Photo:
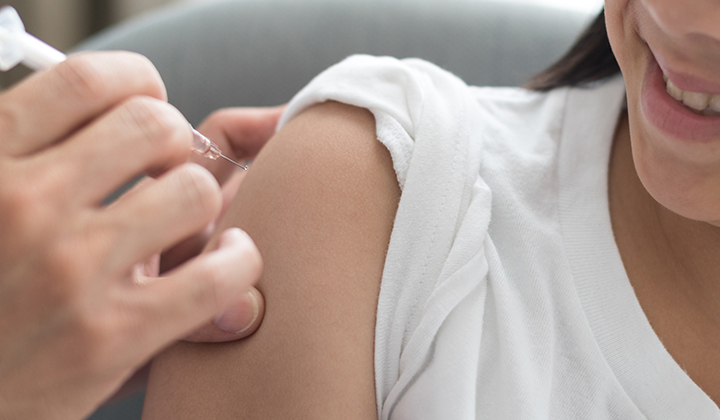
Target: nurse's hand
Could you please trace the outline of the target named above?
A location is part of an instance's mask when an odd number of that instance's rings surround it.
[[[220,147],[225,155],[240,163],[253,159],[272,136],[286,106],[254,108],[229,108],[215,111],[197,128]],[[222,195],[222,206],[218,218],[203,230],[188,238],[162,253],[159,266],[161,273],[171,270],[199,254],[203,249],[214,232],[216,223],[222,216],[232,200],[246,172],[221,159],[214,161],[192,153],[190,160],[203,166],[211,172],[221,185]],[[222,313],[185,337],[183,340],[197,342],[224,342],[238,340],[252,335],[259,327],[262,322],[265,307],[263,295],[256,288],[251,288],[248,292]],[[108,402],[115,402],[140,390],[146,385],[149,372],[149,364],[137,371]],[[145,269],[156,270],[159,268],[148,265]]]
[[[217,181],[205,168],[186,162],[190,154],[191,136],[189,126],[179,112],[165,102],[165,89],[150,61],[131,53],[93,53],[74,57],[47,71],[35,75],[0,96],[0,418],[35,418],[76,419],[85,417],[152,356],[178,338],[184,337],[242,299],[261,272],[262,261],[252,241],[238,229],[224,233],[218,248],[191,259],[158,277],[149,274],[155,269],[153,255],[206,228],[219,216],[223,197]],[[104,197],[141,173],[151,173],[158,177],[108,206],[101,205]]]
[[[273,135],[278,122],[285,108],[284,106],[257,108],[229,108],[215,111],[197,128],[218,145],[225,155],[240,163],[254,159],[262,148]],[[208,342],[220,342],[236,340],[251,335],[261,324],[264,311],[264,302],[261,293],[253,288],[246,296],[222,314],[185,338],[187,341]],[[246,172],[221,159],[215,161],[193,154],[190,160],[207,168],[216,178],[221,185],[223,201],[218,221],[222,217],[233,198]],[[163,253],[161,260],[161,273],[169,270],[201,252],[215,229],[215,222],[204,230]]]

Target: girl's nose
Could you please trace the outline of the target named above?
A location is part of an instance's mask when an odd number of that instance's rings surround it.
[[[720,42],[720,1],[716,0],[641,0],[644,4],[651,17],[665,33],[673,37],[685,37],[690,35],[708,37]]]

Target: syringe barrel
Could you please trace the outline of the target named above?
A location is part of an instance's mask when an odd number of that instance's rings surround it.
[[[25,32],[18,34],[24,52],[23,63],[34,70],[40,70],[48,68],[65,60],[66,55],[31,35]]]

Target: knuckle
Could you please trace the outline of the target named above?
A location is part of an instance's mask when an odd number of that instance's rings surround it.
[[[4,140],[5,139],[13,139],[21,136],[23,119],[21,115],[21,108],[5,101],[1,101],[0,104],[0,130],[2,130]]]
[[[63,82],[64,89],[69,91],[71,95],[82,101],[95,101],[125,91],[128,97],[134,94],[146,94],[162,100],[167,100],[166,90],[159,73],[150,60],[140,54],[127,52],[88,53],[72,56],[58,66],[55,71]]]
[[[222,269],[215,264],[211,264],[206,261],[197,268],[197,281],[195,281],[190,298],[196,307],[207,308],[219,308],[222,300],[220,283],[222,274]]]
[[[25,238],[30,238],[35,236],[31,233],[43,227],[45,218],[41,215],[44,211],[48,211],[50,206],[47,203],[43,204],[43,195],[39,191],[38,184],[33,182],[28,182],[21,185],[4,183],[0,188],[0,213],[3,224],[13,231],[22,232]]]
[[[0,245],[0,249],[4,257],[9,259],[11,255],[27,260],[34,259],[41,261],[48,256],[48,245],[57,238],[58,232],[68,228],[72,222],[60,212],[64,211],[57,200],[61,175],[53,176],[52,171],[34,170],[15,170],[12,178],[24,180],[21,182],[0,182],[0,231],[6,243]]]
[[[163,101],[167,101],[166,89],[160,74],[150,59],[140,54],[132,52],[121,52],[121,53],[128,63],[128,67],[132,68],[133,72],[137,72],[138,76],[135,77],[142,77],[145,84],[145,91],[152,96]]]
[[[109,75],[105,75],[97,60],[88,55],[82,55],[68,59],[57,67],[57,73],[65,83],[71,94],[77,97],[81,100],[94,100],[105,97],[108,91]]]
[[[46,247],[44,258],[46,272],[53,277],[54,283],[65,285],[71,285],[79,282],[86,277],[86,269],[83,262],[86,258],[78,258],[77,254],[78,250],[70,244],[70,240],[60,240]]]
[[[23,178],[25,181],[22,189],[26,190],[24,193],[28,195],[30,199],[34,201],[37,207],[47,207],[49,201],[53,201],[59,196],[59,192],[65,190],[71,181],[71,172],[67,171],[62,165],[44,165],[35,161],[32,165],[28,165],[23,172]]]
[[[212,258],[198,259],[194,273],[193,291],[194,295],[192,300],[199,306],[216,310],[224,308],[239,292],[244,291],[259,278],[263,268],[263,263],[260,253],[254,245],[248,244],[248,246],[237,247],[233,252],[232,261],[226,260],[222,261]]]
[[[247,271],[252,278],[258,278],[263,270],[263,261],[260,253],[256,246],[248,246],[243,248],[241,252],[241,259],[244,263]]]
[[[99,272],[99,265],[103,263],[107,254],[103,246],[89,241],[82,232],[82,227],[74,226],[72,232],[64,231],[55,232],[53,240],[40,249],[38,253],[39,262],[42,266],[42,271],[49,280],[52,285],[48,293],[61,301],[71,301],[80,297],[87,293],[87,289]]]
[[[104,310],[88,306],[78,305],[75,310],[73,322],[73,336],[79,349],[78,358],[87,371],[95,372],[107,370],[116,356],[115,347],[115,337],[119,329],[112,314]]]
[[[128,118],[128,124],[133,128],[140,131],[140,133],[147,142],[149,148],[160,151],[173,150],[188,153],[190,148],[190,130],[189,126],[177,109],[165,102],[146,96],[133,98],[125,103],[124,109]]]
[[[23,220],[25,214],[34,208],[35,200],[31,189],[23,188],[16,188],[11,184],[3,183],[0,187],[0,210],[2,213],[2,220],[7,222],[11,225],[16,223],[20,220]]]

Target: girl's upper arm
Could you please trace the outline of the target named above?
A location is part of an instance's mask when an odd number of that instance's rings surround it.
[[[288,123],[265,147],[254,163],[220,227],[239,226],[253,237],[264,258],[264,274],[258,286],[266,299],[266,314],[260,329],[250,338],[227,344],[201,344],[181,343],[169,349],[155,360],[149,382],[144,415],[147,419],[248,418],[364,419],[376,417],[374,370],[374,331],[377,300],[384,262],[400,193],[389,153],[376,138],[374,117],[366,110],[330,102],[309,109]]]

